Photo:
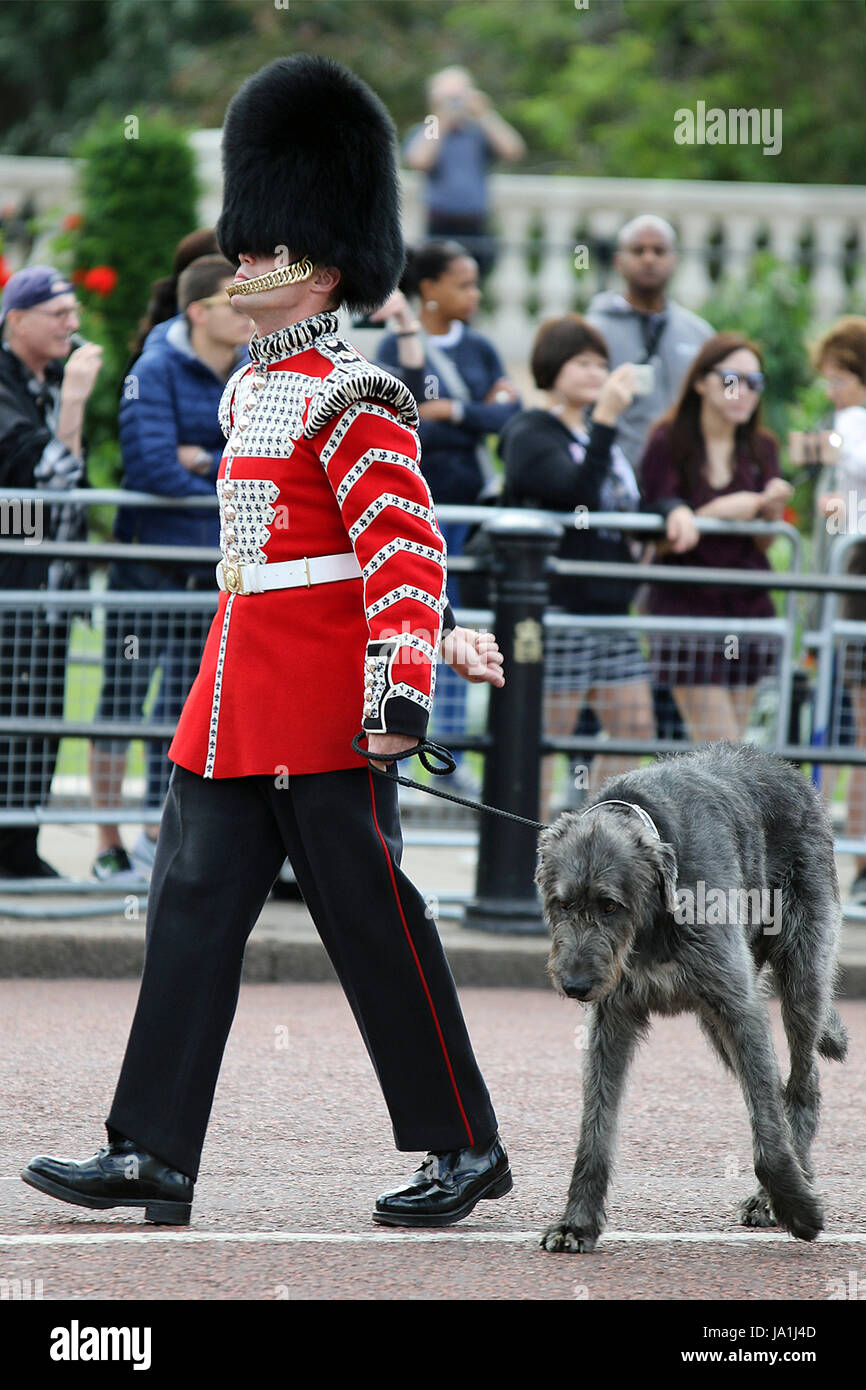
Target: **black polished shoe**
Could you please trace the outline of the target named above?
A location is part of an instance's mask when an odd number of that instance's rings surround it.
[[[114,1139],[90,1158],[82,1161],[66,1161],[44,1156],[36,1157],[20,1175],[25,1183],[60,1200],[90,1208],[103,1209],[125,1206],[144,1208],[146,1221],[158,1224],[189,1225],[194,1186],[193,1180],[139,1148],[129,1139]]]
[[[469,1214],[480,1200],[502,1197],[512,1189],[513,1183],[507,1154],[497,1133],[486,1145],[449,1152],[430,1153],[405,1186],[383,1194],[377,1199],[373,1219],[377,1223],[404,1226],[436,1226],[454,1224]]]

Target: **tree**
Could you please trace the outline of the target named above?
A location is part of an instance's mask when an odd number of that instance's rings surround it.
[[[585,10],[570,0],[293,0],[281,7],[263,0],[66,0],[61,4],[8,0],[0,6],[0,68],[5,73],[0,103],[0,141],[6,153],[66,153],[100,101],[120,115],[164,107],[190,126],[216,126],[241,79],[272,59],[298,50],[335,57],[357,71],[382,96],[402,134],[426,113],[425,81],[445,65],[462,64],[530,143],[526,168],[586,175],[837,183],[862,182],[861,90],[866,60],[866,11],[860,0],[590,0]],[[777,155],[765,155],[760,144],[676,144],[675,113],[700,102],[724,110],[743,108],[782,112],[782,147]]]
[[[145,119],[134,125],[104,114],[75,151],[82,160],[80,175],[82,216],[67,242],[70,268],[85,306],[84,334],[104,346],[103,368],[88,406],[87,431],[90,450],[89,477],[108,486],[120,480],[120,462],[116,428],[118,404],[129,354],[130,339],[146,308],[151,284],[170,270],[177,241],[195,228],[197,191],[194,156],[184,135],[164,118]]]

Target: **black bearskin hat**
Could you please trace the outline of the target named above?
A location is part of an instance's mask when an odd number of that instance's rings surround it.
[[[398,284],[406,256],[400,225],[400,202],[394,124],[380,100],[362,80],[335,60],[299,53],[268,64],[245,82],[227,107],[222,138],[225,202],[215,230],[224,255],[235,264],[241,253],[272,256],[281,245],[287,247],[291,261],[307,257],[316,265],[334,265],[342,272],[339,292],[348,310],[367,313],[380,306]]]

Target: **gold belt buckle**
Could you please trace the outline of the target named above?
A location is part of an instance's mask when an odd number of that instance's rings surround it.
[[[244,593],[243,580],[242,573],[240,565],[228,565],[223,561],[222,566],[223,578],[226,590],[232,594]]]

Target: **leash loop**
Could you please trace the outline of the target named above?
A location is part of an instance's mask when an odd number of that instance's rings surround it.
[[[373,761],[394,762],[417,754],[426,770],[437,776],[449,775],[456,770],[456,761],[450,750],[425,738],[419,741],[412,747],[399,753],[384,755],[371,753],[360,745],[360,740],[367,736],[363,733],[355,736],[352,741],[354,751],[369,761],[374,772],[396,783],[474,810],[502,817],[537,830],[547,829],[546,825],[504,810],[457,796],[397,775],[395,771],[379,768],[373,765]],[[442,765],[436,766],[432,760],[436,760]]]

